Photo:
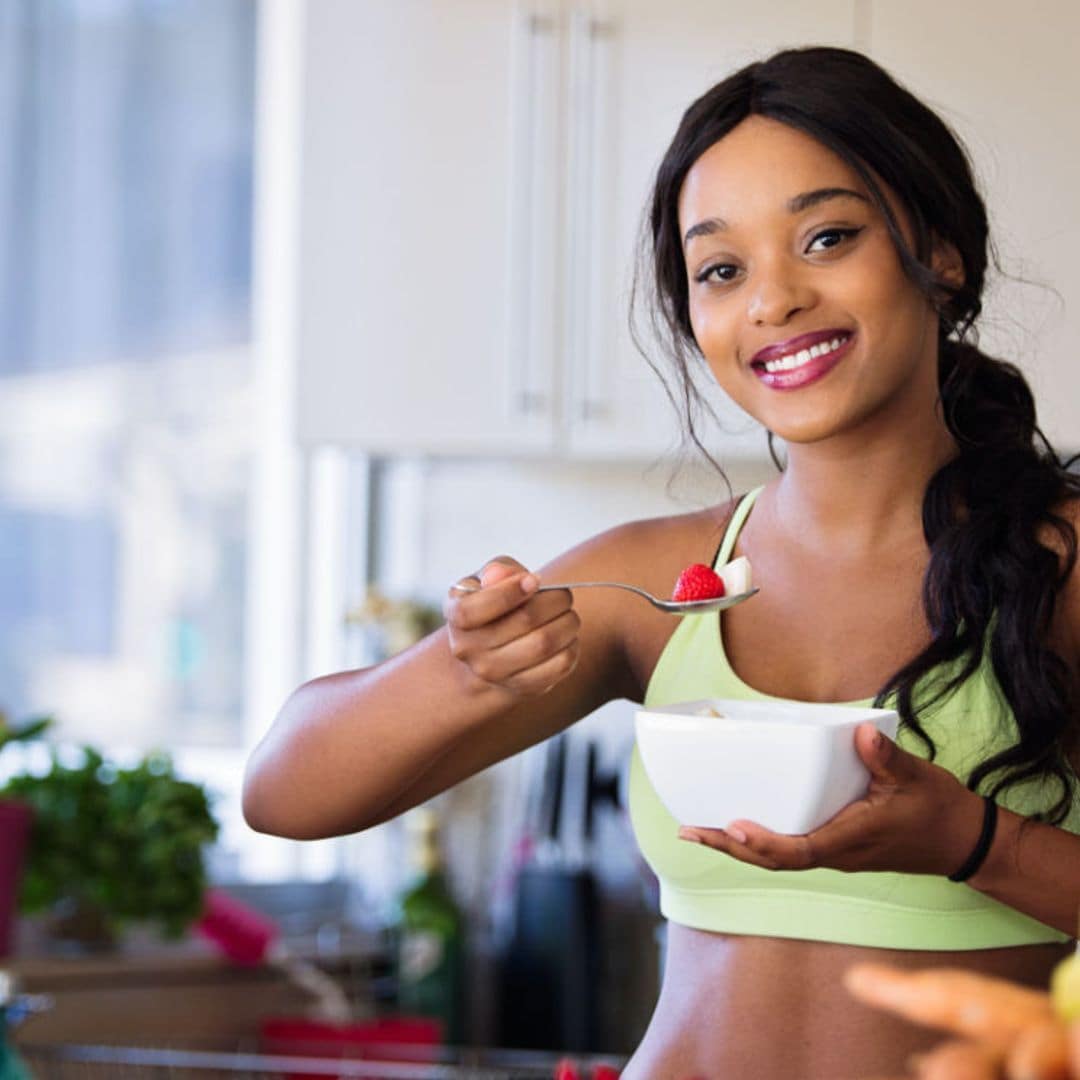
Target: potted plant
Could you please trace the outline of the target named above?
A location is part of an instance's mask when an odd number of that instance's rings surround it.
[[[0,797],[0,957],[6,956],[10,950],[18,892],[27,840],[30,831],[32,811],[25,801]],[[24,742],[38,737],[50,726],[51,718],[45,717],[32,718],[20,724],[12,724],[5,712],[0,709],[0,753],[9,743]]]
[[[20,897],[22,913],[48,913],[53,937],[85,947],[108,947],[125,927],[134,923],[150,923],[166,937],[178,937],[200,915],[206,883],[204,848],[216,838],[218,830],[204,786],[179,779],[168,756],[150,753],[130,768],[120,768],[92,747],[83,747],[80,760],[66,765],[54,751],[50,770],[42,775],[23,774],[10,779],[4,792],[32,805],[34,817]]]

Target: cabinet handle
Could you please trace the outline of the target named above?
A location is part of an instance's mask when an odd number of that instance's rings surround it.
[[[614,298],[610,288],[617,268],[602,256],[606,240],[611,239],[609,164],[612,157],[610,142],[614,134],[609,98],[612,84],[610,65],[616,26],[610,21],[598,19],[586,11],[576,10],[570,16],[569,59],[570,138],[568,152],[568,237],[565,276],[567,288],[566,354],[571,391],[572,419],[587,422],[605,418],[610,412],[610,402],[603,386],[610,347],[607,332],[607,321]]]
[[[543,5],[520,3],[514,13],[512,52],[511,148],[508,244],[509,299],[506,350],[509,379],[509,407],[512,416],[533,417],[550,413],[554,346],[552,331],[555,307],[553,229],[557,211],[555,180],[558,22],[551,11]]]

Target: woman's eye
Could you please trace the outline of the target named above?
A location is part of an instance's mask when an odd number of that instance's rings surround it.
[[[823,251],[831,249],[841,244],[846,240],[852,238],[862,231],[860,226],[859,228],[832,228],[824,230],[816,234],[808,247],[807,252]]]
[[[738,273],[738,267],[731,264],[713,264],[700,271],[695,279],[699,283],[705,283],[710,281],[726,283],[732,281]]]

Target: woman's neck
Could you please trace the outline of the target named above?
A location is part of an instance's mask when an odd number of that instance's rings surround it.
[[[922,537],[922,504],[929,479],[957,453],[955,442],[936,409],[918,430],[908,429],[904,438],[889,437],[865,438],[853,433],[815,444],[789,446],[787,467],[771,492],[778,518],[808,546],[822,546],[835,553],[864,554],[907,537]]]

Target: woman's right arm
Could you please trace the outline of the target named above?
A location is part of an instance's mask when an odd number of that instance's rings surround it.
[[[537,578],[511,559],[499,559],[485,566],[479,591],[449,598],[446,604],[447,625],[402,654],[370,668],[333,674],[304,683],[291,695],[248,763],[243,794],[245,820],[258,831],[299,839],[314,839],[359,831],[392,818],[483,769],[553,735],[614,697],[634,695],[618,634],[619,600],[614,590],[586,590],[576,604],[567,590],[536,592]],[[587,574],[605,560],[599,545],[585,545],[545,569],[545,576],[567,573]]]

